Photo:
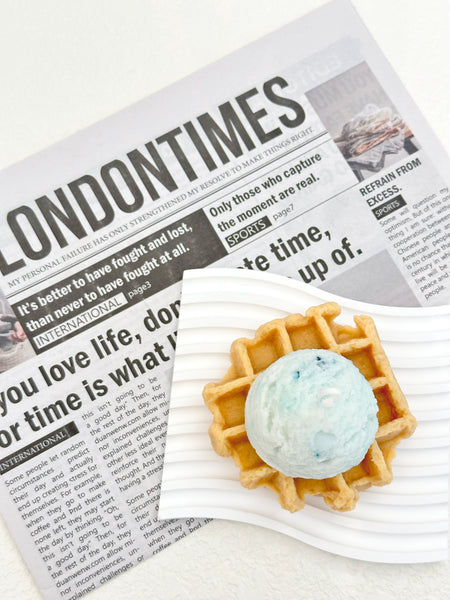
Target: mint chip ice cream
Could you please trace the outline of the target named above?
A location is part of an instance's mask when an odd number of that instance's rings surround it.
[[[351,361],[336,353],[325,350],[308,350],[295,351],[280,358],[257,377],[251,387],[245,404],[245,422],[249,440],[260,457],[268,464],[287,476],[318,479],[325,479],[343,472],[360,463],[375,438],[378,428],[377,403],[370,384]]]

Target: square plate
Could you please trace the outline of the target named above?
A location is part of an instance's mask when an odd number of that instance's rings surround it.
[[[237,520],[270,528],[294,537],[321,549],[352,558],[378,562],[410,563],[446,560],[448,556],[448,495],[450,408],[450,307],[400,308],[366,304],[339,297],[285,277],[235,269],[187,270],[184,276],[159,514],[159,518],[208,517]],[[213,417],[203,402],[202,391],[206,383],[220,380],[230,367],[229,351],[232,341],[240,337],[252,337],[259,324],[297,312],[304,313],[311,306],[330,301],[337,302],[342,307],[341,323],[352,323],[354,314],[367,314],[374,319],[383,345],[397,379],[418,422],[417,430],[410,439],[402,440],[393,462],[394,481],[387,486],[362,491],[356,508],[351,512],[339,513],[327,507],[321,498],[307,497],[305,509],[293,514],[281,508],[275,495],[268,489],[247,490],[239,483],[239,471],[232,459],[219,456],[213,451],[208,432]]]

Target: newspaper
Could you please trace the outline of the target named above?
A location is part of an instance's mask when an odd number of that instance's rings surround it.
[[[431,306],[449,302],[449,232],[450,212],[447,157],[348,2],[336,1],[173,86],[1,173],[2,205],[0,359],[0,460],[1,512],[45,598],[76,599],[203,525],[206,519],[158,520],[158,505],[182,273],[189,268],[232,267],[279,273],[350,298],[386,305]]]

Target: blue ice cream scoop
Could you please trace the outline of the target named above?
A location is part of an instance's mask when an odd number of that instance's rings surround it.
[[[360,463],[375,438],[378,427],[378,406],[370,384],[351,361],[336,353],[325,350],[308,350],[294,351],[277,360],[257,377],[251,387],[245,404],[245,422],[249,440],[258,454],[265,462],[285,475],[304,478],[324,479],[341,473]]]

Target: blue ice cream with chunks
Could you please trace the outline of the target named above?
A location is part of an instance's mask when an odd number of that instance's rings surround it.
[[[350,360],[336,353],[326,350],[308,350],[295,351],[280,358],[259,375],[251,386],[245,405],[245,422],[249,440],[258,454],[266,463],[287,476],[318,479],[325,479],[346,471],[361,462],[375,438],[378,427],[378,406],[370,384]]]

